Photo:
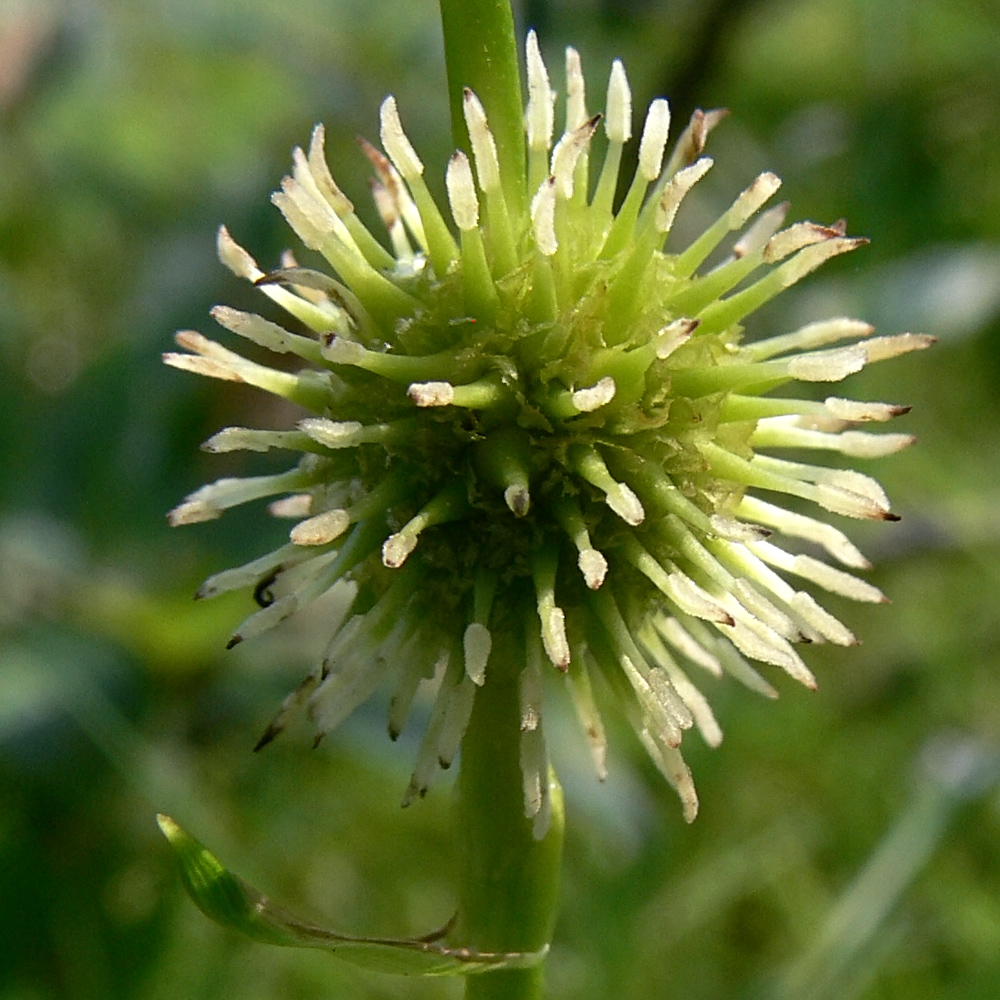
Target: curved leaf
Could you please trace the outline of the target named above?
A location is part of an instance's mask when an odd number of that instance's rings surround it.
[[[185,888],[199,909],[212,920],[243,933],[260,942],[281,946],[314,948],[330,951],[342,959],[372,970],[402,975],[462,975],[504,969],[531,967],[543,961],[548,948],[529,953],[486,953],[442,943],[452,924],[423,938],[413,939],[374,938],[342,934],[303,922],[274,906],[266,896],[225,867],[212,853],[168,816],[161,814],[157,818],[159,826],[177,855]]]

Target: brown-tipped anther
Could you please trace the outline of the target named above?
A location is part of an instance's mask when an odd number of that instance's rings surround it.
[[[252,752],[256,753],[262,750],[276,738],[282,730],[272,725],[268,726],[266,730],[253,747]]]
[[[231,637],[226,644],[226,650],[230,650],[232,649],[243,641],[242,636],[236,634]]]

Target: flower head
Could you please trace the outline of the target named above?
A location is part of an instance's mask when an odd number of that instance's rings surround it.
[[[632,138],[631,94],[621,62],[613,65],[603,115],[588,112],[578,54],[568,49],[564,131],[554,143],[555,97],[534,35],[527,41],[527,212],[509,206],[486,112],[470,90],[463,101],[472,155],[456,152],[446,167],[447,213],[433,199],[392,97],[381,106],[381,151],[363,143],[374,170],[372,188],[391,250],[370,233],[328,171],[322,125],[272,198],[300,240],[327,260],[332,273],[299,266],[291,256],[266,275],[223,227],[218,246],[223,264],[254,283],[290,316],[289,327],[220,305],[212,314],[224,329],[307,364],[296,374],[252,362],[194,332],[182,332],[168,365],[254,386],[300,404],[309,414],[285,430],[226,428],[205,442],[209,451],[282,449],[298,456],[286,473],[217,481],[195,492],[169,514],[172,525],[208,520],[237,504],[274,495],[271,514],[294,519],[288,543],[246,565],[211,577],[198,596],[251,586],[262,607],[238,628],[232,643],[260,634],[344,580],[351,586],[351,607],[316,669],[287,701],[260,743],[273,739],[294,712],[306,708],[322,737],[395,672],[388,729],[399,735],[420,680],[440,675],[437,695],[405,801],[425,792],[436,769],[452,763],[479,687],[488,682],[499,644],[519,651],[525,808],[540,835],[547,824],[547,755],[542,729],[543,673],[565,674],[601,775],[606,742],[591,686],[592,673],[618,693],[640,738],[693,819],[698,801],[679,746],[692,725],[714,746],[722,731],[689,672],[726,673],[767,697],[776,693],[750,660],[780,668],[810,688],[816,682],[793,645],[802,642],[855,643],[854,635],[794,581],[799,579],[859,601],[883,601],[881,592],[849,571],[869,565],[843,533],[823,518],[784,508],[782,497],[798,498],[837,516],[894,520],[880,485],[862,473],[779,457],[785,449],[829,450],[864,460],[909,445],[909,435],[867,433],[854,425],[887,420],[908,408],[829,397],[823,402],[765,394],[793,382],[837,382],[867,364],[927,346],[931,338],[909,334],[877,338],[868,324],[839,317],[744,345],[742,320],[827,260],[866,242],[846,236],[843,224],[784,223],[787,205],[765,209],[781,181],[764,172],[693,243],[670,247],[670,230],[688,192],[713,166],[702,149],[724,111],[696,112],[666,156],[670,111],[664,99],[650,104],[640,136],[637,171],[617,212],[612,207],[624,145]],[[782,546],[807,542],[848,569]],[[704,264],[726,242],[729,253],[709,269]]]

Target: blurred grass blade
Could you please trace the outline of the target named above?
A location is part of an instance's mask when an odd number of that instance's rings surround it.
[[[189,835],[170,817],[160,814],[157,818],[160,827],[178,857],[184,884],[195,904],[211,919],[261,942],[281,946],[314,948],[329,951],[349,962],[372,970],[394,974],[436,976],[463,975],[502,969],[525,968],[541,963],[548,948],[530,953],[484,953],[447,945],[442,941],[450,926],[421,939],[397,939],[364,937],[342,934],[304,923],[274,906],[267,897],[229,870],[199,842]]]
[[[944,734],[926,744],[919,762],[917,787],[913,796],[860,872],[836,903],[810,948],[788,969],[772,994],[774,1000],[841,1000],[858,995],[874,975],[879,962],[885,958],[894,933],[891,918],[902,896],[925,866],[943,838],[948,823],[959,804],[982,796],[995,787],[1000,774],[1000,756],[994,751],[967,737]]]

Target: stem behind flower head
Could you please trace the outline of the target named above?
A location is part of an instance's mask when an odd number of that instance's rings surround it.
[[[523,108],[517,45],[509,0],[440,0],[453,135],[457,146],[469,153],[471,149],[463,112],[463,90],[467,87],[474,91],[484,106],[497,147],[504,196],[511,213],[520,216],[526,209],[525,149],[523,123]]]
[[[532,821],[525,816],[520,751],[520,707],[519,680],[525,657],[523,643],[506,633],[493,645],[483,688],[477,692],[471,719],[463,741],[457,809],[461,871],[459,920],[456,939],[479,951],[536,952],[550,941],[557,906],[563,830],[562,792],[553,772],[549,775],[552,812],[550,827],[541,841],[534,838]],[[482,973],[466,977],[466,1000],[541,1000],[543,973],[541,965],[532,968]]]

